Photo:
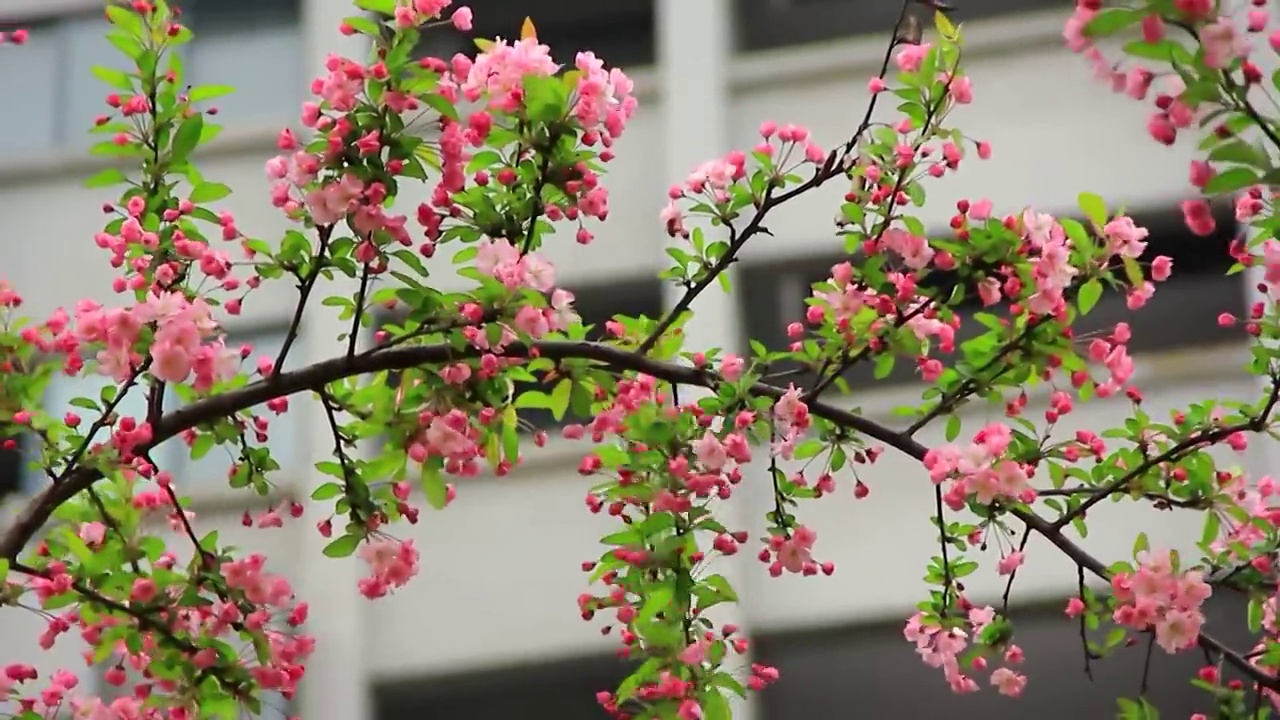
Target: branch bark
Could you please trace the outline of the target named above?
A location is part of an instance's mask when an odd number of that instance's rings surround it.
[[[152,430],[152,442],[135,450],[141,454],[190,428],[243,411],[272,399],[308,391],[320,393],[328,384],[358,375],[454,362],[479,356],[479,349],[458,350],[446,345],[376,348],[352,357],[341,356],[294,371],[281,373],[238,389],[205,398],[165,414]],[[503,355],[517,358],[535,355],[555,360],[589,359],[616,370],[641,372],[674,384],[711,387],[719,378],[708,371],[648,358],[636,352],[590,341],[548,341],[506,346]],[[84,465],[35,495],[0,538],[0,558],[16,560],[27,543],[48,521],[56,509],[102,477],[98,469]],[[835,406],[815,402],[809,412],[922,458],[926,447],[884,426]],[[759,382],[750,389],[754,395],[776,399],[782,397],[787,389]]]

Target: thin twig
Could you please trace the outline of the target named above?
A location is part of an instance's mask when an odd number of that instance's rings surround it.
[[[662,337],[692,305],[698,296],[716,282],[718,277],[736,261],[738,251],[754,236],[767,231],[762,223],[771,210],[802,194],[820,186],[830,180],[847,172],[842,161],[857,145],[869,128],[880,96],[886,93],[875,93],[869,100],[862,119],[850,139],[840,148],[831,152],[822,165],[808,181],[778,196],[773,195],[774,185],[770,184],[752,218],[741,232],[737,232],[732,225],[728,225],[730,233],[729,248],[701,279],[688,288],[682,296],[637,348],[637,354],[647,355],[657,344]],[[877,76],[883,80],[889,70],[894,52],[902,40],[896,34],[888,44]],[[896,26],[900,26],[913,0],[903,0]]]
[[[299,283],[299,298],[279,355],[274,364],[272,372],[273,379],[281,373],[289,352],[298,336],[301,323],[311,294],[322,271],[327,265],[327,256],[329,244],[335,225],[324,225],[317,229],[319,244],[308,273]]]

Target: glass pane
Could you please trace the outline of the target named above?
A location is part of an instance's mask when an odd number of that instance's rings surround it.
[[[302,73],[303,49],[298,2],[291,0],[220,0],[216,2],[189,3],[189,21],[194,33],[187,68],[189,83],[196,85],[230,85],[237,91],[214,101],[219,118],[229,123],[290,123],[298,114],[304,88]]]
[[[292,410],[280,415],[268,410],[264,403],[251,409],[254,415],[266,419],[268,423],[266,447],[271,449],[273,458],[284,468],[292,468],[300,458],[300,434],[303,430],[298,412]],[[198,460],[191,459],[189,449],[182,443],[174,462],[173,472],[176,477],[187,482],[225,482],[228,473],[240,456],[233,444],[213,448],[208,454]],[[236,348],[246,343],[252,345],[252,351],[242,365],[241,372],[254,374],[258,358],[264,356],[274,359],[279,355],[284,339],[284,332],[271,332],[227,336],[227,346]],[[299,349],[296,343],[285,365],[286,370],[296,368]],[[251,448],[264,446],[250,431],[247,436]],[[175,407],[178,403],[175,399],[170,401]]]
[[[0,46],[0,96],[6,99],[0,103],[0,147],[0,159],[13,159],[29,157],[56,146],[59,80],[65,52],[56,26],[45,24],[30,28],[29,42],[19,48],[8,44]]]

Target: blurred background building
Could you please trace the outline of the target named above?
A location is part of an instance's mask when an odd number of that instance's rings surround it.
[[[456,504],[393,532],[416,538],[423,555],[421,576],[391,598],[369,603],[356,594],[357,563],[326,560],[312,517],[274,530],[244,530],[241,513],[270,503],[224,488],[225,457],[193,463],[178,449],[164,457],[197,503],[199,525],[246,549],[264,551],[312,603],[311,627],[322,643],[299,696],[281,708],[310,720],[583,719],[602,717],[593,699],[627,672],[613,656],[616,641],[579,618],[573,599],[587,587],[579,564],[598,555],[597,539],[609,520],[588,514],[582,501],[587,485],[573,470],[583,447],[554,441],[511,476],[462,482]],[[586,249],[564,236],[547,250],[588,321],[603,321],[616,313],[658,315],[674,298],[657,280],[667,242],[657,217],[667,186],[705,159],[754,144],[762,120],[804,124],[828,147],[847,139],[860,117],[898,8],[889,0],[473,0],[478,34],[514,36],[527,14],[561,61],[586,48],[635,75],[643,107],[623,138],[607,182],[612,192],[610,220]],[[1043,211],[1073,213],[1078,192],[1091,191],[1124,205],[1153,229],[1151,252],[1175,257],[1175,277],[1132,319],[1120,297],[1106,297],[1090,322],[1130,320],[1149,412],[1154,416],[1207,397],[1247,397],[1257,386],[1241,369],[1246,347],[1214,322],[1219,312],[1241,313],[1249,290],[1245,275],[1226,276],[1226,242],[1238,232],[1228,211],[1215,238],[1193,238],[1182,229],[1175,202],[1186,196],[1191,143],[1165,149],[1144,136],[1146,108],[1095,83],[1084,63],[1060,47],[1068,0],[960,0],[954,17],[965,22],[976,101],[954,115],[968,135],[994,142],[993,160],[968,164],[957,177],[931,183],[923,218],[943,232],[958,199],[988,197],[1005,213],[1033,204]],[[837,496],[808,504],[801,516],[819,532],[818,554],[839,566],[833,578],[770,578],[748,551],[721,566],[738,584],[742,601],[733,618],[756,641],[753,660],[779,666],[782,681],[742,711],[751,720],[800,720],[834,717],[1068,718],[1109,716],[1117,695],[1139,692],[1145,642],[1097,665],[1090,687],[1076,626],[1062,616],[1062,600],[1076,589],[1076,569],[1035,539],[1016,584],[1014,609],[1031,679],[1025,698],[951,697],[940,674],[920,664],[899,629],[925,591],[922,576],[934,546],[931,487],[920,469],[890,453],[863,477],[871,497],[855,502],[849,477]],[[80,187],[102,163],[87,156],[88,128],[106,91],[88,68],[121,62],[105,39],[100,0],[0,0],[0,21],[32,30],[28,47],[0,54],[0,273],[23,293],[34,318],[82,297],[109,298],[112,272],[92,241],[111,193]],[[196,38],[185,58],[191,83],[231,84],[239,90],[219,105],[223,134],[202,155],[204,173],[238,191],[225,204],[251,236],[277,239],[288,225],[268,201],[263,167],[280,127],[293,124],[308,82],[331,51],[361,57],[363,44],[334,30],[352,10],[348,0],[185,0]],[[780,344],[785,323],[800,317],[807,288],[843,256],[832,222],[842,188],[831,187],[780,208],[737,268],[734,293],[705,298],[690,331],[698,344],[746,350],[748,338]],[[1111,505],[1096,509],[1085,546],[1108,562],[1129,557],[1135,533],[1144,528],[1156,545],[1189,549],[1199,535],[1198,516]],[[317,477],[309,466],[332,448],[327,426],[315,410],[302,401],[272,431],[283,496],[305,498]],[[296,297],[291,285],[281,282],[255,293],[227,329],[267,354],[278,347]],[[74,636],[45,654],[34,643],[43,623],[35,614],[7,609],[0,617],[0,662],[36,659],[42,667],[83,666]],[[852,375],[858,405],[892,423],[891,408],[918,400],[920,385],[907,371],[875,384],[866,370]],[[1166,657],[1157,651],[1151,692],[1168,710],[1187,711],[1203,703],[1184,681],[1199,656]],[[305,324],[297,364],[334,355],[343,327],[318,307]],[[741,526],[759,529],[770,501],[767,480],[757,472],[728,510]],[[1110,427],[1128,412],[1123,402],[1093,402],[1063,421],[1062,432]],[[16,452],[0,465],[0,483],[14,502],[32,487]],[[990,564],[968,586],[974,600],[996,601],[1003,589]],[[59,377],[49,388],[51,410],[96,387]],[[441,27],[428,43],[433,54],[467,48],[467,41]],[[1261,444],[1235,462],[1260,475],[1276,462]],[[971,434],[990,414],[974,408],[964,415]]]

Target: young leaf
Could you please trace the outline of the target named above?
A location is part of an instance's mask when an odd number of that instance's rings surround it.
[[[195,114],[183,121],[176,133],[173,140],[171,150],[173,163],[180,163],[185,162],[190,153],[194,150],[199,143],[204,127],[203,115]]]
[[[358,547],[362,538],[359,536],[351,534],[346,534],[332,541],[324,548],[323,552],[326,556],[336,558],[347,557],[354,553]]]
[[[89,188],[99,188],[112,186],[128,181],[128,178],[123,171],[115,167],[108,167],[95,174],[84,182],[84,187]]]
[[[1083,285],[1080,290],[1077,302],[1079,310],[1081,314],[1088,314],[1096,305],[1103,293],[1103,285],[1099,280],[1093,279]]]
[[[1095,224],[1100,227],[1106,224],[1107,220],[1107,211],[1105,202],[1100,196],[1090,193],[1081,193],[1078,198],[1079,205],[1083,213]]]
[[[436,510],[443,509],[447,503],[447,487],[440,469],[433,461],[429,460],[423,464],[422,473],[422,486],[429,504]]]
[[[555,419],[559,421],[563,419],[568,408],[574,383],[569,379],[564,379],[559,382],[553,390],[551,396],[551,401],[549,407]]]
[[[230,187],[222,183],[210,182],[197,184],[192,190],[188,199],[194,203],[204,203],[211,202],[223,199],[229,196],[232,192]]]

